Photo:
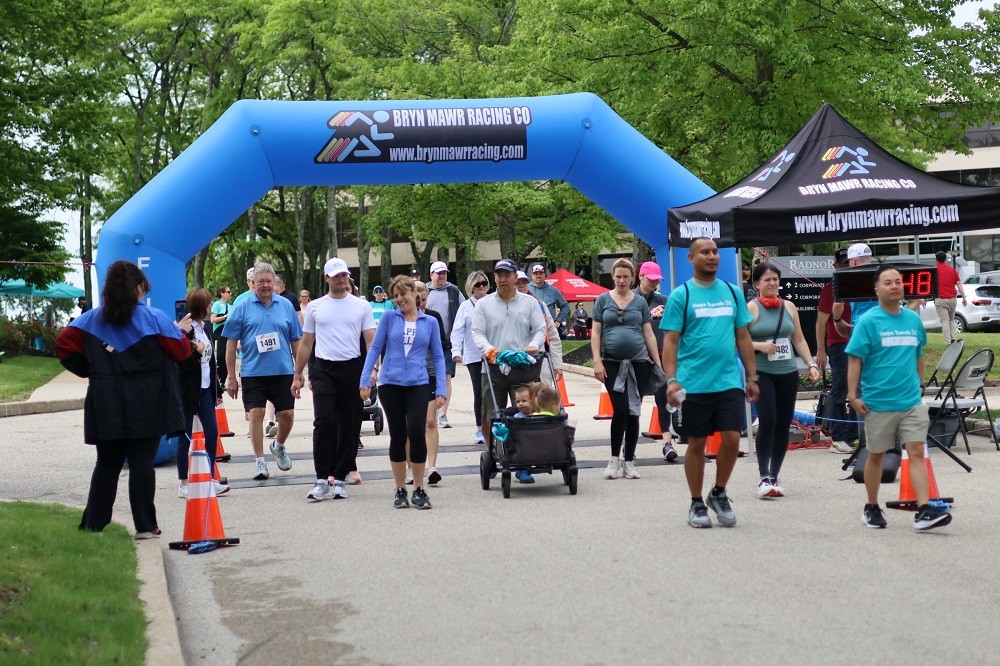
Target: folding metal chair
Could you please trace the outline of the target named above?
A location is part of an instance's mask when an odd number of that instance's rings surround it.
[[[966,343],[964,339],[955,341],[948,346],[942,355],[933,373],[926,383],[923,396],[931,396],[934,400],[942,398],[945,388],[953,379],[953,375],[965,348]]]
[[[985,391],[985,381],[994,363],[994,352],[990,349],[984,349],[971,356],[955,375],[952,381],[943,387],[943,397],[939,400],[933,400],[927,403],[934,414],[931,420],[928,439],[945,449],[952,446],[960,431],[968,453],[972,454],[968,439],[968,434],[988,431],[991,439],[1000,452],[1000,445],[994,433],[994,423],[990,413]],[[968,429],[965,418],[981,409],[985,409],[989,428]],[[957,429],[945,427],[945,432],[934,435],[935,424],[941,422],[946,423],[949,418],[957,419]],[[971,394],[971,397],[964,397],[960,394]]]

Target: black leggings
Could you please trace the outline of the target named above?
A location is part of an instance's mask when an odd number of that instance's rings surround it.
[[[129,463],[128,486],[130,503],[134,526],[137,532],[152,532],[158,527],[154,503],[155,483],[154,461],[160,441],[160,436],[140,439],[103,440],[96,443],[97,459],[92,476],[87,503],[80,526],[81,530],[100,532],[111,522],[113,506],[115,502],[120,475],[127,457]]]
[[[757,409],[759,424],[756,445],[759,472],[761,476],[778,477],[787,450],[789,429],[792,421],[798,389],[798,372],[794,371],[789,373],[778,375],[761,372],[759,376],[759,397],[757,403]]]
[[[466,364],[472,383],[474,399],[474,410],[477,427],[482,427],[482,361],[477,362]]]
[[[426,462],[427,455],[426,436],[426,426],[429,385],[407,386],[385,384],[378,387],[379,400],[384,411],[388,427],[390,440],[389,447],[389,458],[391,462],[403,462],[407,461],[406,450],[407,438],[410,443],[410,462],[414,464],[422,464]]]
[[[634,416],[630,415],[628,395],[627,391],[619,393],[613,390],[621,362],[605,359],[604,364],[607,375],[605,381],[605,385],[611,400],[613,411],[610,430],[611,447],[612,457],[617,457],[621,454],[623,439],[625,448],[624,459],[631,462],[634,458],[640,428],[638,415]],[[639,362],[631,364],[635,373],[637,385],[641,394],[648,382],[650,370],[650,363]]]
[[[179,437],[176,458],[179,480],[188,480],[189,451],[192,439],[193,423],[194,416],[198,416],[201,422],[205,441],[205,448],[209,460],[214,467],[218,441],[218,429],[216,417],[214,388],[210,387],[201,389],[198,410],[185,414],[186,422],[186,434]]]

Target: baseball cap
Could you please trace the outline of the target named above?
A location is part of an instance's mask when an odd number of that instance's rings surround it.
[[[840,248],[835,251],[834,255],[834,263],[838,265],[842,265],[847,263],[848,259],[848,252],[847,248]]]
[[[411,269],[409,272],[410,277],[417,278],[419,278],[420,274],[420,271],[416,269]]]
[[[518,281],[523,280],[527,281],[529,278],[527,274],[523,271],[517,271],[517,279]]]
[[[247,270],[246,275],[246,279],[248,280],[252,280],[254,276],[255,271],[256,270],[252,267]]]
[[[324,266],[324,276],[331,277],[345,273],[349,275],[350,271],[345,261],[337,257],[329,259]]]
[[[372,290],[373,293],[384,292],[384,289],[382,285],[375,285]]]
[[[658,281],[663,279],[659,265],[656,262],[648,261],[642,264],[639,270],[639,275],[646,277],[649,279]]]
[[[507,271],[516,273],[517,269],[516,265],[512,260],[508,259],[501,259],[495,263],[494,272]]]
[[[545,273],[546,272],[545,267],[541,264],[536,264],[532,267],[531,272],[533,273],[537,272],[541,272]]]
[[[848,260],[863,257],[868,257],[872,256],[872,252],[869,246],[863,243],[857,243],[850,246],[847,251],[847,256]]]
[[[448,271],[447,265],[441,261],[432,262],[429,273],[449,272]]]

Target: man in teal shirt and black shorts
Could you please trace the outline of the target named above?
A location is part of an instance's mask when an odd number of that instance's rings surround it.
[[[871,309],[854,321],[852,336],[845,350],[849,356],[847,397],[849,404],[863,417],[869,456],[866,462],[864,475],[868,501],[862,512],[862,522],[869,528],[885,528],[887,524],[878,502],[884,454],[893,447],[897,439],[905,445],[910,461],[908,474],[919,504],[913,527],[919,531],[947,525],[952,519],[949,511],[930,507],[927,469],[924,458],[925,443],[929,424],[928,407],[922,402],[923,351],[927,338],[919,315],[901,306],[904,292],[901,274],[891,264],[879,266],[874,278],[874,290],[878,300],[878,307]]]
[[[670,295],[660,327],[664,331],[662,365],[667,378],[667,399],[669,404],[680,409],[680,426],[689,443],[683,464],[692,500],[687,522],[693,527],[713,527],[707,509],[712,508],[721,526],[735,526],[736,520],[725,489],[738,457],[740,432],[743,426],[744,401],[755,402],[759,394],[752,341],[747,328],[752,319],[739,288],[716,278],[719,262],[718,247],[712,239],[702,237],[691,240],[688,257],[692,264],[694,277],[674,290]],[[709,494],[707,502],[703,500],[704,452],[707,437],[718,431],[722,440],[717,459],[715,485]],[[747,374],[745,380],[737,357],[737,351]]]

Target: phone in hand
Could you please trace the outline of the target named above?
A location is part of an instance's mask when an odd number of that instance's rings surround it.
[[[175,300],[174,306],[175,308],[175,321],[180,321],[188,314],[187,303],[185,299]]]

